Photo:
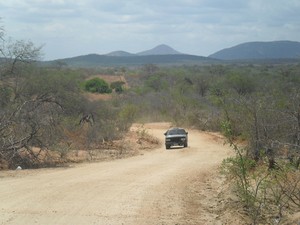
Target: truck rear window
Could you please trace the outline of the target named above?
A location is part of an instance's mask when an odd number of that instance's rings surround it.
[[[168,131],[168,134],[171,135],[182,134],[186,134],[186,133],[184,129],[176,129]]]

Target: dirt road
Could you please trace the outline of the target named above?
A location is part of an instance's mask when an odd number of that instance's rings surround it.
[[[217,167],[230,151],[217,136],[196,131],[189,130],[189,147],[165,150],[164,146],[153,151],[130,158],[107,162],[84,164],[68,168],[14,171],[12,176],[5,176],[0,174],[0,224],[11,224],[15,225],[22,224],[54,224],[59,225],[106,224],[135,224],[140,225],[155,224],[221,224],[220,215],[214,208],[221,200],[217,197],[222,187],[220,180],[216,175]],[[148,124],[146,127],[149,133],[162,139],[168,124]]]

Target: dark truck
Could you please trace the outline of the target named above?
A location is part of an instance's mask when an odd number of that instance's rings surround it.
[[[182,128],[170,128],[169,130],[164,133],[165,137],[165,143],[166,149],[170,149],[171,146],[180,146],[187,147],[188,145],[188,132],[184,131],[186,130]]]

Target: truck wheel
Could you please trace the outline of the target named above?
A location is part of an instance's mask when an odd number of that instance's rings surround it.
[[[166,145],[166,149],[170,149],[170,145]]]
[[[186,141],[184,144],[185,149],[187,146],[188,148],[188,145]]]

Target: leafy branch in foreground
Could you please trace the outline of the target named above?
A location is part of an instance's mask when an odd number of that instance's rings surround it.
[[[270,224],[284,222],[287,218],[288,212],[295,212],[299,211],[300,203],[300,171],[284,160],[276,162],[276,168],[270,169],[269,164],[269,159],[266,153],[262,151],[260,152],[262,161],[256,161],[248,157],[246,153],[246,147],[242,147],[235,143],[232,133],[231,126],[229,121],[226,121],[221,125],[228,142],[235,152],[235,156],[225,159],[222,164],[222,171],[227,177],[233,181],[235,192],[243,205],[246,213],[250,218],[253,224],[266,223]]]

